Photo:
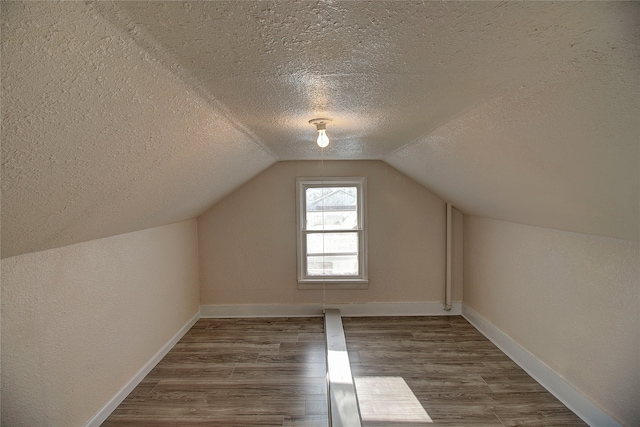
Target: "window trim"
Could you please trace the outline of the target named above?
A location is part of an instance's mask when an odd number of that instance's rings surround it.
[[[326,284],[332,288],[349,289],[368,289],[367,228],[366,223],[367,219],[366,208],[366,177],[297,177],[296,182],[296,218],[297,240],[297,277],[298,289],[323,289]],[[359,267],[359,276],[316,276],[310,277],[305,275],[306,269],[306,236],[308,232],[319,232],[315,230],[305,231],[306,198],[305,192],[307,188],[317,188],[342,185],[347,186],[354,186],[358,188],[357,194],[359,233],[358,257]],[[340,232],[345,230],[323,231],[324,232]]]

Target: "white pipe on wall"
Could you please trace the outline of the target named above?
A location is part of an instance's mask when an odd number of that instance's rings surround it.
[[[451,291],[452,259],[452,205],[448,202],[446,205],[446,264],[445,299],[443,309],[446,311],[450,311],[452,307],[451,302]]]

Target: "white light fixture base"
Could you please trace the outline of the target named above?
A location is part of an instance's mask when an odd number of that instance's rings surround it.
[[[315,126],[316,126],[317,130],[326,129],[326,124],[330,122],[331,122],[331,120],[326,118],[314,118],[316,119],[309,120],[309,123]]]

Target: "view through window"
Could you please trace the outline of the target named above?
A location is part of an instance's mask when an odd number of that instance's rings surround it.
[[[357,187],[324,187],[322,188],[307,188],[305,192],[306,212],[307,276],[313,276],[328,275],[357,276],[359,272],[358,249]]]
[[[298,261],[299,272],[298,277],[299,281],[341,281],[366,280],[366,271],[364,221],[364,178],[328,178],[312,179],[298,179],[299,224]]]

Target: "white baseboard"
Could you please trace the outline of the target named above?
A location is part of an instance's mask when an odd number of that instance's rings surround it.
[[[301,317],[322,316],[324,306],[321,304],[240,304],[236,305],[200,305],[200,317],[207,318],[259,317]],[[350,304],[326,304],[326,308],[339,309],[343,316],[349,317],[376,316],[406,316],[461,315],[461,302],[453,302],[451,311],[444,311],[442,302],[422,302],[420,303],[372,303]]]
[[[476,328],[530,375],[584,421],[589,425],[595,427],[621,427],[618,423],[584,396],[557,373],[471,308],[459,302],[453,302],[451,311],[445,311],[441,302],[424,302],[422,303],[373,303],[351,304],[327,304],[326,308],[339,309],[344,317],[379,316],[403,316],[462,315]],[[259,317],[299,317],[322,316],[323,304],[301,304],[297,305],[277,304],[244,304],[242,305],[202,305],[199,312],[182,327],[136,374],[130,381],[105,404],[103,408],[88,421],[86,427],[99,427],[106,419],[128,395],[196,322],[200,318]]]
[[[462,305],[462,315],[477,329],[491,341],[516,363],[585,422],[591,427],[621,427],[618,423],[594,404],[557,373],[499,329],[468,306]]]
[[[175,345],[196,322],[200,317],[199,311],[166,343],[159,349],[156,353],[136,374],[127,384],[123,387],[104,405],[102,409],[91,418],[86,425],[86,427],[99,427],[117,407],[145,377]]]

